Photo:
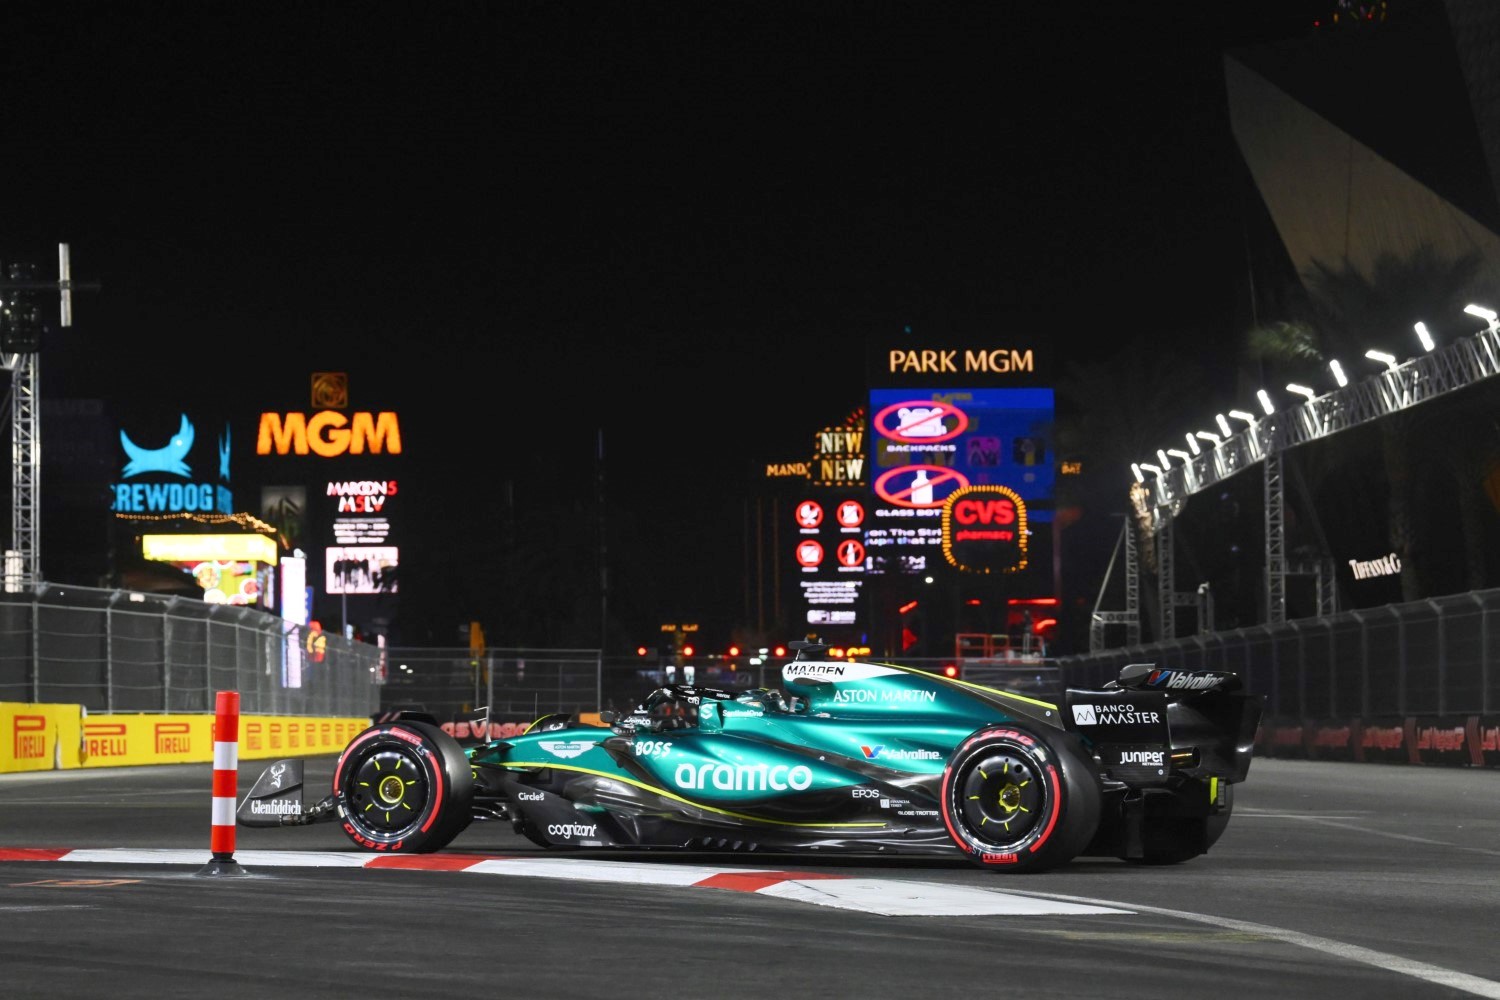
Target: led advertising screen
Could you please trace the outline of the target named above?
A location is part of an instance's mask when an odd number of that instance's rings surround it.
[[[918,391],[898,388],[870,391],[870,512],[864,538],[869,573],[924,573],[942,566],[968,571],[1011,570],[1025,566],[1027,533],[1052,519],[1055,472],[1053,449],[1054,398],[1052,389],[1027,388]]]
[[[810,626],[860,626],[861,590],[864,580],[866,560],[862,531],[866,518],[867,498],[863,491],[821,491],[809,494],[792,507],[795,524],[794,556],[798,569],[798,585],[805,612],[806,624]]]
[[[398,549],[394,546],[350,546],[346,547],[329,547],[325,550],[326,566],[326,592],[330,595],[370,595],[396,592],[396,571],[398,564]]]

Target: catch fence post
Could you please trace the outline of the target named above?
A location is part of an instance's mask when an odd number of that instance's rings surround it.
[[[238,691],[221,691],[216,694],[213,730],[213,751],[211,859],[197,874],[201,876],[243,876],[248,874],[234,859],[237,788],[239,716],[240,698]]]

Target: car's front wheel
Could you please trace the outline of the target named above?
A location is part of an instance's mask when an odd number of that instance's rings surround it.
[[[457,741],[434,725],[420,721],[404,720],[374,726],[355,737],[343,752],[335,772],[334,786],[342,829],[355,844],[368,850],[426,852],[441,849],[467,826],[472,817],[473,779],[467,758]]]
[[[1046,870],[1071,861],[1093,837],[1100,817],[1100,788],[1097,775],[1073,737],[1065,732],[1042,732],[1011,724],[998,724],[976,731],[958,746],[945,769],[941,789],[941,814],[953,842],[976,864],[991,869],[1016,873]]]

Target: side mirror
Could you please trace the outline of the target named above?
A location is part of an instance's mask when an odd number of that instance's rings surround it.
[[[620,718],[619,713],[613,710],[606,710],[599,713],[600,721],[607,726],[612,725]]]

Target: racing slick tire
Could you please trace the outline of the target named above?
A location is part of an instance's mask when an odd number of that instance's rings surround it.
[[[973,733],[958,746],[945,769],[941,784],[940,813],[952,840],[972,862],[987,869],[1015,873],[1043,871],[1067,863],[1087,846],[1100,821],[1101,797],[1099,777],[1073,735],[1063,732],[1043,732],[1012,724],[994,724]]]
[[[1167,818],[1147,825],[1142,832],[1144,854],[1138,858],[1125,858],[1129,863],[1148,866],[1178,864],[1207,852],[1221,836],[1228,824],[1233,808],[1234,787],[1232,783],[1223,783],[1220,793],[1222,800],[1218,811],[1202,819]]]
[[[358,846],[373,851],[431,852],[446,846],[472,820],[473,778],[466,754],[454,738],[430,723],[410,719],[373,726],[355,737],[344,749],[334,773],[334,787],[340,824],[346,835]]]

